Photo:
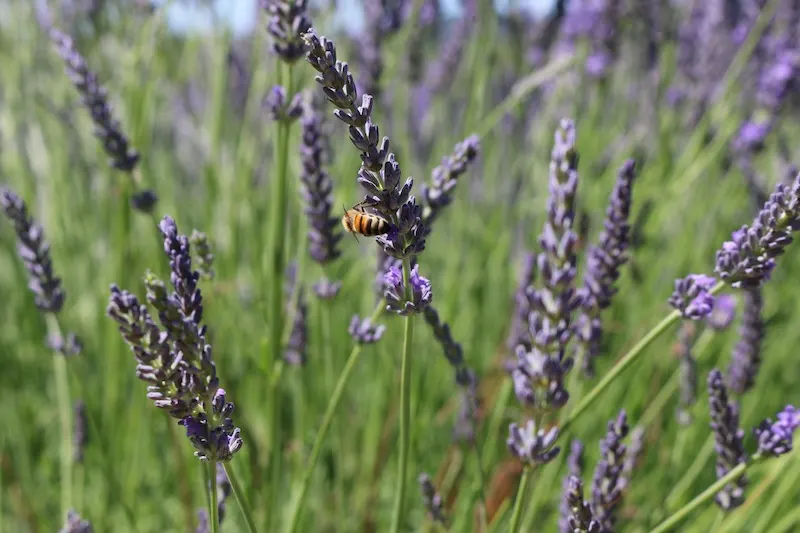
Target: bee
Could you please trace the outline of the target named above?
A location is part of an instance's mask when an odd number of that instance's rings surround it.
[[[346,208],[342,220],[342,225],[346,230],[354,235],[359,234],[369,237],[376,236],[388,233],[390,228],[390,222],[380,215],[372,213],[365,212],[362,206],[363,202],[354,206],[348,210]]]

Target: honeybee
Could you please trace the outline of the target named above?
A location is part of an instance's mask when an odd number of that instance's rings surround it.
[[[380,215],[372,213],[364,212],[362,205],[364,203],[360,203],[345,211],[342,220],[342,225],[346,230],[354,235],[359,234],[369,237],[376,236],[388,233],[390,228],[390,222]]]

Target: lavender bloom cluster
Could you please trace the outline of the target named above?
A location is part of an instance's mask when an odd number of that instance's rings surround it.
[[[468,169],[478,156],[480,149],[480,138],[476,135],[471,135],[455,146],[453,154],[443,158],[441,164],[434,168],[430,185],[422,185],[422,196],[425,206],[423,213],[423,224],[429,228],[445,206],[449,205],[452,201],[452,192],[457,184],[458,180]]]
[[[600,443],[601,459],[596,466],[592,484],[592,499],[590,505],[594,519],[599,523],[602,531],[613,531],[616,520],[616,512],[621,502],[623,493],[628,483],[624,470],[627,456],[627,448],[622,442],[628,435],[629,430],[625,411],[621,410],[616,420],[608,422],[608,430],[605,437]]]
[[[586,73],[595,78],[604,78],[608,73],[613,62],[616,58],[618,51],[618,27],[621,16],[619,2],[604,0],[591,0],[569,2],[563,27],[564,36],[569,42],[573,42],[584,39],[590,44],[590,48],[585,67]]]
[[[447,526],[447,518],[445,514],[443,503],[441,496],[437,491],[429,475],[423,472],[418,479],[424,507],[433,521],[444,526]]]
[[[93,533],[93,528],[90,522],[81,518],[79,514],[73,510],[68,511],[68,512],[66,521],[63,528],[59,529],[59,533]]]
[[[358,315],[354,315],[351,320],[350,324],[347,331],[357,344],[372,344],[378,342],[387,328],[383,325],[375,324],[368,318],[361,319]]]
[[[29,277],[28,286],[34,296],[35,304],[42,312],[51,313],[57,313],[62,309],[65,299],[65,294],[61,286],[61,280],[54,273],[50,254],[49,245],[46,241],[43,229],[29,214],[25,202],[13,191],[5,187],[0,187],[0,204],[6,217],[13,224],[17,238],[17,250]]]
[[[162,281],[151,274],[146,275],[147,300],[157,312],[159,325],[152,317],[146,305],[141,304],[136,296],[112,284],[107,314],[118,323],[120,332],[131,348],[137,361],[136,376],[148,384],[147,396],[158,407],[180,421],[201,460],[228,461],[243,446],[239,428],[234,427],[232,416],[234,404],[227,401],[225,391],[220,387],[212,354],[212,348],[207,339],[206,326],[202,324],[203,301],[198,282],[201,274],[193,269],[189,239],[179,233],[173,218],[166,216],[159,225],[164,241],[164,250],[169,260],[171,293]]]
[[[753,432],[758,442],[758,453],[767,456],[776,457],[791,452],[793,445],[793,434],[800,425],[800,411],[792,405],[788,405],[784,410],[778,413],[776,423],[769,419],[761,422],[758,427],[754,428]]]
[[[276,122],[291,123],[303,115],[302,95],[299,93],[295,94],[290,100],[286,90],[283,86],[275,85],[270,91],[264,99],[263,106],[267,111],[271,119]]]
[[[583,362],[584,371],[592,373],[592,360],[600,354],[600,345],[602,337],[602,326],[599,313],[610,306],[612,298],[617,291],[614,285],[620,275],[620,270],[627,260],[627,251],[629,246],[630,234],[629,214],[632,201],[632,187],[635,176],[635,162],[629,159],[621,167],[607,208],[604,229],[600,234],[598,244],[590,248],[587,255],[587,264],[584,276],[584,284],[581,290],[582,311],[575,327],[576,337],[584,347]]]
[[[701,274],[691,274],[682,279],[675,280],[673,293],[667,302],[680,313],[683,318],[693,320],[700,320],[705,318],[710,315],[714,307],[714,298],[710,292],[716,282],[715,278]]]
[[[741,395],[754,386],[756,377],[761,363],[761,345],[765,332],[764,322],[761,315],[763,303],[761,289],[757,288],[752,288],[744,291],[744,306],[742,320],[739,332],[739,340],[734,348],[732,358],[727,370],[727,383],[733,392]]]
[[[744,431],[739,428],[739,410],[736,402],[729,401],[722,374],[719,370],[713,369],[709,374],[708,380],[709,404],[711,420],[710,426],[714,433],[717,453],[716,472],[718,478],[722,477],[739,464],[747,461],[747,456],[743,446]],[[735,481],[725,486],[715,497],[716,503],[724,510],[730,510],[736,508],[744,502],[744,490],[747,484],[746,476],[741,476]]]
[[[217,495],[217,507],[219,524],[221,524],[225,516],[226,506],[226,501],[232,493],[232,487],[222,464],[217,462],[216,467],[216,474],[214,482],[216,487]],[[211,533],[210,521],[207,509],[203,508],[198,510],[198,526],[195,533]]]
[[[567,488],[565,496],[566,504],[569,510],[566,520],[565,527],[560,530],[569,533],[601,533],[603,530],[600,524],[594,517],[592,513],[590,504],[583,499],[583,485],[579,476],[569,475],[566,480]]]
[[[304,54],[304,46],[302,35],[310,29],[312,23],[307,15],[307,0],[260,0],[260,6],[268,14],[267,30],[273,40],[272,45],[273,52],[283,61],[291,64],[302,58]]]
[[[584,446],[578,439],[574,439],[571,444],[570,451],[567,460],[568,472],[563,481],[562,486],[562,497],[560,505],[560,516],[558,524],[560,533],[573,533],[575,526],[573,517],[576,512],[583,512],[584,505],[582,484],[580,480],[583,472],[583,464]],[[586,513],[591,513],[587,503],[586,508]],[[575,491],[577,487],[580,493],[576,496]],[[577,480],[578,485],[580,486],[576,487],[573,480]]]
[[[342,234],[338,218],[332,216],[333,207],[332,182],[324,167],[327,148],[324,134],[322,130],[322,115],[313,105],[313,101],[309,101],[302,119],[302,139],[300,151],[302,170],[300,177],[303,187],[303,198],[306,205],[304,210],[309,222],[308,240],[310,257],[318,263],[324,265],[338,258],[342,254],[338,247]]]

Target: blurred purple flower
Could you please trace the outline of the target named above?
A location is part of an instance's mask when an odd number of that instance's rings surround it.
[[[717,453],[716,468],[716,474],[718,479],[724,476],[737,465],[746,461],[747,456],[743,446],[744,431],[739,428],[739,410],[736,402],[729,401],[727,391],[720,371],[714,368],[708,375],[709,406],[711,421],[710,425],[715,435],[715,448]],[[715,498],[716,503],[724,510],[731,510],[741,505],[744,501],[744,490],[747,484],[747,478],[743,475],[733,482],[728,484],[718,492]]]
[[[787,405],[777,416],[777,421],[773,423],[771,419],[767,419],[761,422],[758,427],[754,428],[753,432],[758,441],[758,453],[767,456],[777,457],[790,452],[793,446],[793,434],[800,425],[800,411],[792,405]]]
[[[601,533],[604,531],[601,526],[600,522],[595,519],[592,512],[590,504],[583,499],[583,485],[579,476],[569,474],[566,480],[565,504],[569,510],[563,529],[561,529],[562,533]]]
[[[478,156],[480,148],[480,138],[476,135],[472,135],[456,145],[453,154],[443,158],[441,164],[433,169],[430,186],[423,184],[421,196],[425,205],[423,213],[423,223],[428,229],[444,207],[450,204],[452,200],[452,192],[461,176],[465,173]]]
[[[350,324],[347,331],[357,344],[370,344],[378,342],[386,330],[385,325],[373,324],[369,318],[361,319],[358,315],[354,315],[351,320]]]
[[[761,363],[761,345],[765,332],[765,328],[762,316],[762,308],[763,304],[761,290],[757,288],[745,289],[742,321],[739,332],[739,340],[734,348],[731,360],[727,370],[727,384],[734,392],[741,395],[754,386],[756,377]]]
[[[268,111],[271,119],[280,122],[293,122],[303,114],[302,97],[301,93],[295,94],[290,102],[287,99],[287,93],[285,87],[277,85],[273,87],[265,98],[262,106]]]
[[[536,423],[530,419],[524,426],[520,427],[515,423],[510,424],[507,445],[512,455],[528,466],[547,463],[551,461],[558,455],[560,448],[554,445],[558,436],[558,428],[553,427],[546,431],[542,429],[537,429]]]
[[[698,383],[697,363],[692,352],[696,329],[693,322],[683,321],[679,330],[678,337],[678,346],[680,362],[679,365],[679,405],[677,413],[677,419],[679,424],[684,425],[689,425],[692,421],[692,416],[689,410],[696,403]]]
[[[691,274],[682,279],[675,280],[674,285],[674,291],[668,302],[672,307],[680,312],[683,318],[694,320],[699,320],[704,318],[711,314],[714,306],[714,297],[708,292],[712,289],[716,282],[716,278],[701,274]]]
[[[88,520],[83,520],[80,515],[73,510],[68,510],[66,522],[63,527],[59,529],[59,533],[93,533],[93,528],[91,524]]]
[[[602,531],[613,531],[616,520],[616,512],[622,500],[623,492],[627,485],[627,481],[623,473],[627,449],[622,441],[627,437],[629,429],[625,411],[621,410],[616,419],[609,421],[606,435],[600,443],[601,457],[596,466],[592,484],[591,512],[594,517],[600,524]]]
[[[437,491],[429,475],[423,472],[418,479],[424,507],[433,521],[446,527],[447,523],[443,502],[441,496]]]
[[[706,324],[714,330],[720,331],[728,328],[734,319],[736,314],[736,302],[734,297],[728,294],[724,294],[714,298],[714,306],[711,313],[706,318]]]
[[[575,487],[572,481],[574,479],[580,480],[582,475],[583,467],[583,456],[584,448],[582,443],[577,439],[573,439],[570,448],[570,453],[567,459],[568,472],[563,481],[562,486],[562,497],[560,505],[560,516],[558,524],[560,533],[573,533],[574,527],[571,521],[574,515],[577,502],[575,492]],[[582,485],[580,488],[580,505],[577,507],[583,507],[582,492]],[[586,505],[586,511],[589,512],[588,505]]]
[[[273,51],[286,63],[293,63],[304,56],[304,45],[302,35],[311,29],[311,22],[307,14],[307,0],[260,0],[260,6],[268,15],[267,31],[273,39],[272,46]]]

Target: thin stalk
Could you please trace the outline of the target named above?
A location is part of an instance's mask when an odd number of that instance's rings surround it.
[[[211,533],[219,533],[218,499],[215,467],[216,469],[216,461],[207,461],[206,468],[209,482],[205,484],[209,495],[208,499],[209,505],[208,513],[211,531]]]
[[[73,456],[71,431],[72,423],[72,416],[66,358],[65,354],[55,353],[53,357],[54,372],[60,425],[61,440],[60,461],[61,507],[61,517],[66,517],[68,512],[72,507],[72,490],[73,486],[72,477]],[[55,314],[46,312],[45,317],[49,334],[53,338],[62,338],[60,325]]]
[[[700,494],[656,527],[649,532],[652,533],[663,533],[672,529],[683,519],[696,509],[713,498],[716,494],[729,483],[734,481],[744,474],[749,467],[762,461],[764,457],[757,453],[745,462],[739,464],[722,477]]]
[[[598,396],[625,370],[630,366],[643,354],[645,349],[656,340],[681,318],[679,311],[673,311],[651,330],[627,353],[618,362],[577,405],[574,410],[568,413],[561,426],[561,435],[565,434],[568,428],[588,407],[592,405]],[[713,295],[720,291],[724,286],[724,282],[719,282],[709,292]]]
[[[527,467],[524,471],[519,485],[517,490],[517,494],[509,529],[509,533],[516,533],[519,529],[522,514],[523,502],[527,491],[527,487],[533,474],[533,468]]]
[[[249,533],[257,533],[257,529],[254,522],[251,510],[245,496],[244,492],[231,462],[223,462],[222,464],[228,479],[231,485],[232,491],[236,499],[238,505],[247,525]]]
[[[331,330],[331,321],[332,307],[330,301],[321,301],[322,325],[322,335],[324,350],[323,354],[324,362],[325,386],[329,392],[334,386],[334,367]],[[336,514],[339,518],[338,522],[343,524],[342,505],[345,494],[344,479],[340,468],[336,468],[335,473],[334,486],[336,487],[336,491],[334,503],[336,508]],[[336,458],[342,458],[342,451],[346,449],[344,443],[341,428],[336,428],[333,440],[333,452]]]
[[[272,379],[275,363],[280,357],[283,328],[283,288],[285,264],[285,247],[288,169],[288,153],[291,124],[287,122],[277,122],[276,171],[274,176],[270,209],[271,220],[267,253],[271,254],[269,263],[261,268],[269,278],[269,338],[268,349],[264,355],[264,369],[269,377],[267,385],[266,402],[268,428],[270,483],[269,493],[265,503],[267,511],[268,530],[273,516],[272,511],[280,479],[281,445],[278,433],[279,429],[277,397],[278,380]],[[292,65],[287,66],[286,88],[288,97],[292,97]]]
[[[477,481],[478,485],[479,507],[479,519],[481,527],[481,531],[487,531],[488,521],[487,523],[488,517],[485,490],[486,484],[486,480],[480,448],[477,441],[477,436],[473,439],[472,448],[474,452],[478,477]]]
[[[401,519],[403,515],[410,444],[410,390],[411,360],[410,353],[413,340],[414,314],[409,314],[405,319],[403,349],[401,367],[400,419],[399,425],[400,435],[400,447],[398,467],[398,476],[391,530],[392,533],[398,533]],[[403,275],[406,301],[411,301],[410,268],[410,260],[406,258],[403,262]]]
[[[314,470],[319,459],[320,454],[335,413],[343,397],[344,392],[353,372],[362,351],[362,345],[356,344],[353,348],[336,385],[323,417],[323,420],[315,438],[301,483],[300,491],[293,506],[287,533],[294,533],[298,527],[300,516],[311,481]],[[381,300],[377,305],[370,320],[375,321],[383,309],[385,301]]]

